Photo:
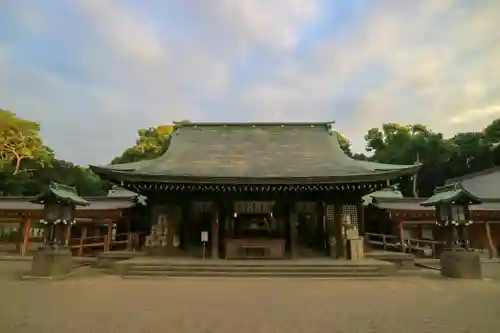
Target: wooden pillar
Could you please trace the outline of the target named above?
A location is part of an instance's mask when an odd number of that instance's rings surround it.
[[[68,247],[70,245],[70,241],[72,228],[72,224],[70,223],[68,223],[66,227],[65,243]]]
[[[23,242],[21,249],[21,255],[24,256],[26,255],[28,249],[29,243],[30,234],[31,224],[31,218],[30,220],[29,218],[24,221],[24,225]]]
[[[401,246],[400,244],[400,248],[401,252],[406,252],[406,249],[404,241],[404,225],[403,221],[399,220],[398,219],[397,223],[399,239]]]
[[[345,258],[346,254],[345,247],[345,241],[343,233],[342,209],[342,204],[338,202],[334,202],[334,220],[333,222],[334,234],[336,241],[336,258]]]
[[[364,237],[365,231],[365,226],[364,207],[363,200],[362,200],[358,202],[356,206],[357,210],[358,224],[358,228],[359,236]]]
[[[329,256],[333,258],[337,258],[336,247],[336,242],[337,238],[335,232],[335,205],[331,203],[324,203],[324,215],[325,237],[325,243]]]
[[[193,236],[191,230],[192,229],[191,224],[192,219],[191,208],[191,201],[185,201],[182,203],[181,220],[180,230],[181,232],[181,246],[183,250],[188,251],[191,244],[193,240]]]
[[[213,211],[213,215],[211,227],[211,258],[214,259],[218,259],[219,257],[219,216],[218,205],[214,203]]]
[[[107,240],[105,243],[104,252],[106,252],[110,251],[112,243],[112,238],[113,224],[113,220],[109,219],[107,222]]]
[[[288,208],[290,209],[289,214],[289,219],[290,241],[290,257],[293,259],[297,258],[297,234],[298,216],[295,205],[295,203],[294,203]]]
[[[324,250],[326,253],[327,248],[326,243],[326,225],[324,208],[321,202],[320,202],[316,204],[316,234],[315,241],[318,245],[318,249]]]
[[[490,258],[494,258],[498,257],[498,252],[493,241],[492,235],[491,232],[491,228],[489,222],[490,221],[484,221],[484,228],[486,236],[488,247],[489,256]]]
[[[78,256],[81,257],[83,256],[83,249],[84,241],[87,236],[87,226],[83,226],[81,231],[80,244],[79,242]]]

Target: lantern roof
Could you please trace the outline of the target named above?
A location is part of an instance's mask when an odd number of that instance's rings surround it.
[[[88,206],[89,204],[86,200],[79,196],[77,192],[75,187],[73,187],[55,182],[51,182],[46,189],[46,190],[41,193],[30,200],[30,201],[34,203],[43,204],[47,202],[56,202],[66,204],[72,204],[78,206]]]
[[[454,183],[456,184],[447,185],[436,189],[435,194],[426,200],[420,203],[421,206],[433,206],[441,204],[451,204],[455,203],[460,204],[479,204],[482,202],[479,198],[472,194],[468,191],[459,183]]]

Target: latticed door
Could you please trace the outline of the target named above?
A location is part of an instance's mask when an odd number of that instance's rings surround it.
[[[332,204],[328,204],[330,205],[326,205],[326,219],[329,221],[333,221],[334,219],[334,205]]]
[[[343,205],[341,209],[341,214],[343,221],[341,222],[345,222],[345,217],[348,216],[350,217],[350,223],[354,225],[355,227],[359,229],[359,221],[357,207],[356,205]]]

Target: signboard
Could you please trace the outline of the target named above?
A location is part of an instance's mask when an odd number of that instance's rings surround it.
[[[201,234],[201,242],[206,243],[204,242],[208,242],[208,231],[202,231]]]

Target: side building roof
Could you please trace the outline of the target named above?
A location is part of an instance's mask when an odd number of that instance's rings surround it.
[[[120,210],[131,208],[136,205],[136,201],[131,197],[83,197],[89,205],[83,206],[76,206],[76,211],[97,211]],[[43,210],[43,205],[31,202],[32,197],[0,197],[0,211],[36,211]]]
[[[476,197],[480,198],[481,200],[496,199],[500,199],[500,167],[494,167],[482,171],[469,174],[464,176],[451,179],[447,180],[446,184],[449,185],[459,183],[461,186],[463,188]]]
[[[414,174],[421,165],[393,165],[354,160],[345,154],[339,145],[337,133],[331,131],[331,123],[192,123],[177,126],[172,135],[169,148],[163,156],[152,160],[118,165],[100,166],[90,166],[95,173],[104,178],[116,181],[141,182],[204,183],[224,184],[230,183],[265,184],[272,183],[280,184],[323,183],[342,183],[373,182],[394,179],[404,175]]]
[[[432,212],[436,209],[432,206],[421,206],[421,203],[424,203],[429,198],[400,198],[392,197],[394,198],[384,197],[378,197],[373,200],[371,205],[378,208],[390,211],[425,211]],[[485,200],[479,204],[469,206],[470,211],[500,211],[500,199],[498,200]]]

